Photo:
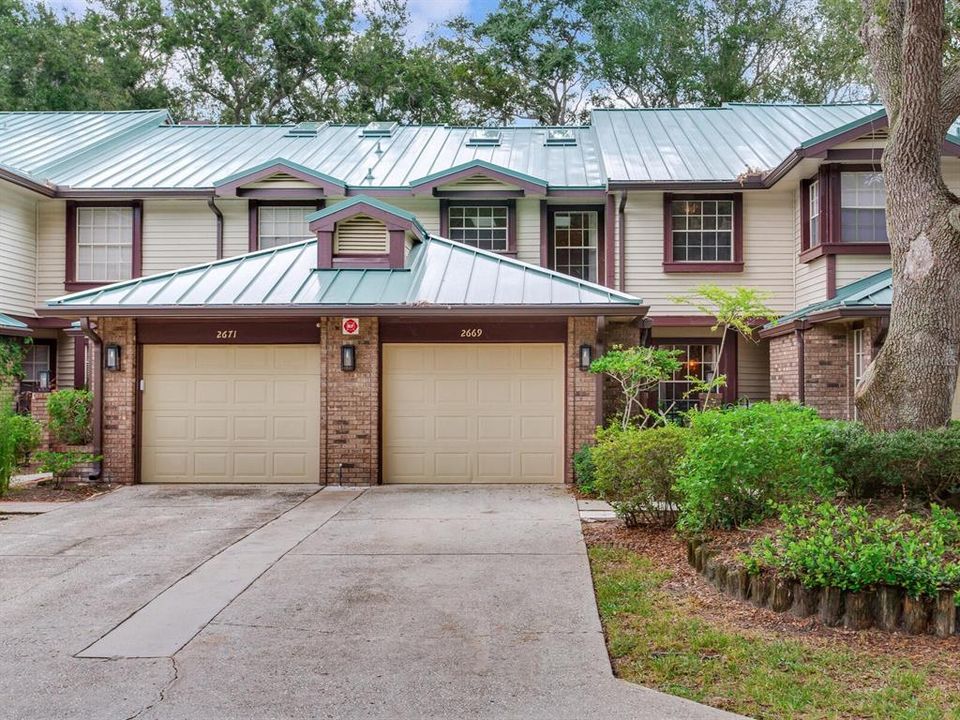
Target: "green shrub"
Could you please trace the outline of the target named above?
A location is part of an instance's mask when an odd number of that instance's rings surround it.
[[[593,494],[595,491],[595,468],[592,453],[592,448],[590,444],[585,444],[573,455],[573,463],[576,482],[579,491],[585,494]]]
[[[12,404],[7,397],[0,396],[0,497],[7,492],[10,480],[17,468],[17,452],[16,439],[11,429],[16,416],[13,410]]]
[[[29,460],[32,453],[40,446],[42,431],[42,425],[31,416],[15,414],[7,418],[5,431],[10,434],[13,440],[14,452],[14,460],[18,468],[25,465]]]
[[[597,432],[597,443],[592,452],[595,469],[595,487],[599,495],[609,503],[629,526],[642,522],[659,525],[672,525],[675,521],[677,504],[673,489],[675,467],[685,452],[689,430],[673,424],[645,430],[633,427],[623,429],[615,425]]]
[[[905,430],[889,433],[871,433],[858,423],[833,423],[824,446],[837,475],[844,478],[853,496],[863,498],[876,497],[884,492],[897,491],[906,499],[911,497],[930,503],[943,501],[960,486],[960,423],[952,423],[949,427],[923,431]]]
[[[83,445],[91,441],[91,421],[92,393],[86,390],[72,389],[63,389],[50,393],[47,405],[51,435],[58,441],[68,445]]]
[[[77,451],[41,451],[35,456],[39,464],[39,471],[52,473],[57,481],[58,488],[63,478],[71,470],[79,465],[99,461],[102,457],[89,453]]]
[[[824,457],[823,446],[830,426],[811,409],[787,403],[758,403],[750,406],[690,413],[690,440],[687,452],[677,468],[676,488],[681,508],[678,526],[685,532],[699,532],[706,529],[731,528],[760,521],[774,512],[773,504],[832,496],[839,486],[831,465]]]
[[[754,573],[767,569],[812,588],[836,587],[855,593],[881,584],[902,587],[912,597],[934,597],[941,588],[955,589],[960,586],[960,565],[957,554],[957,544],[960,539],[960,514],[933,505],[930,518],[902,514],[894,518],[872,517],[863,506],[844,508],[831,503],[822,503],[813,507],[794,506],[781,508],[783,527],[776,535],[758,540],[745,557],[747,568]]]

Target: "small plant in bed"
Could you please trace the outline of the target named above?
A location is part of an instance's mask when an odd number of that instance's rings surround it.
[[[75,451],[58,452],[54,451],[42,451],[35,454],[41,472],[53,474],[55,486],[58,489],[62,487],[63,481],[70,471],[81,465],[99,461],[102,456],[96,456],[90,453]]]

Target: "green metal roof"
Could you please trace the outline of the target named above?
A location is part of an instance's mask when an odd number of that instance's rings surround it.
[[[468,309],[494,311],[498,308],[553,309],[597,308],[597,313],[644,314],[641,299],[527,263],[435,236],[428,236],[408,254],[406,267],[399,269],[317,269],[316,240],[309,240],[174,271],[118,283],[49,300],[44,307],[52,314],[64,316],[126,314],[164,310],[175,316],[198,310],[221,314],[247,310],[287,310],[295,308],[320,312],[333,309],[369,310],[403,309],[419,313]],[[386,205],[391,212],[403,212]]]
[[[350,208],[360,204],[371,206],[390,214],[404,219],[412,223],[423,237],[429,234],[416,216],[408,211],[367,195],[357,195],[332,205],[318,210],[306,216],[305,220],[309,223],[316,221]]]
[[[15,332],[18,334],[28,334],[30,330],[29,326],[25,323],[10,317],[4,314],[0,313],[0,334],[7,332]]]
[[[838,289],[835,297],[827,300],[812,304],[765,325],[763,329],[772,329],[794,321],[801,320],[826,312],[839,309],[855,310],[862,309],[889,308],[893,298],[892,271],[888,269],[853,282]]]

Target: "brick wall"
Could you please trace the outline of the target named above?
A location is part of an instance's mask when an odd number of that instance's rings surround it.
[[[378,322],[377,318],[360,318],[360,335],[352,336],[342,335],[341,318],[327,318],[320,321],[324,378],[321,441],[321,483],[337,483],[342,479],[343,484],[376,484],[379,476],[379,361]],[[356,345],[357,369],[351,373],[340,370],[340,351],[343,344]]]
[[[772,401],[786,401],[799,402],[799,382],[798,369],[799,361],[798,342],[795,332],[773,338],[769,341],[770,365],[770,396]]]
[[[48,393],[33,392],[29,394],[29,401],[30,415],[41,425],[41,435],[40,450],[49,450],[51,447],[51,437],[49,429],[49,415],[47,407]]]
[[[566,370],[567,377],[566,398],[567,431],[566,436],[566,460],[565,477],[567,482],[573,482],[572,454],[584,444],[592,441],[597,425],[597,403],[600,385],[595,375],[579,369],[579,349],[582,344],[596,345],[596,317],[568,318],[568,328]]]
[[[624,323],[608,322],[604,329],[605,348],[609,349],[616,345],[626,348],[639,346],[640,338],[640,328],[634,323],[630,322]],[[603,387],[603,413],[604,425],[612,419],[619,420],[624,408],[624,402],[622,390],[617,382],[604,375],[600,381]]]
[[[121,371],[103,371],[100,357],[96,358],[95,372],[104,372],[103,425],[103,478],[109,482],[130,483],[135,481],[136,461],[136,383],[137,369],[135,320],[127,318],[105,318],[98,321],[97,333],[101,336],[104,346],[115,343],[121,347]],[[95,387],[95,378],[91,378],[91,387]]]

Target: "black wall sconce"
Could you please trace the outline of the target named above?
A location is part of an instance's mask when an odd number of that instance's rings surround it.
[[[579,349],[579,366],[582,371],[588,371],[593,359],[593,346],[588,344],[582,344]]]
[[[121,370],[121,349],[119,345],[113,344],[105,346],[105,358],[104,362],[106,370],[117,371]]]
[[[354,345],[346,344],[341,346],[340,361],[341,359],[341,370],[347,372],[351,372],[356,370],[356,346]]]

